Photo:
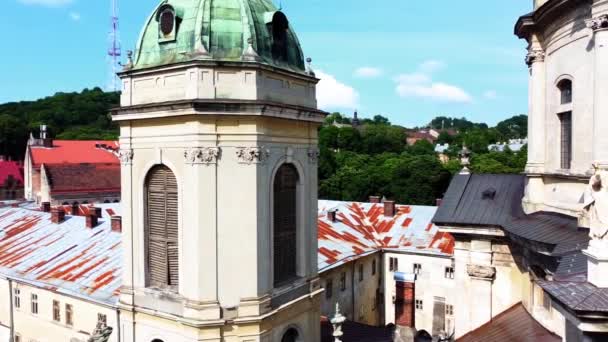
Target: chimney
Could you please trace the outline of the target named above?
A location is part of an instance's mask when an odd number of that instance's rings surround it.
[[[102,218],[102,209],[98,207],[90,207],[89,210],[91,215],[95,215],[98,219]]]
[[[441,199],[436,199],[436,206],[439,207],[441,206],[443,199],[439,198]]]
[[[42,202],[41,207],[42,211],[45,212],[51,212],[51,206],[50,202]]]
[[[122,220],[121,216],[112,216],[111,221],[111,228],[113,232],[121,233],[122,231]]]
[[[51,222],[55,224],[59,224],[65,221],[65,210],[62,208],[64,207],[56,207],[58,208],[53,208],[51,211]]]
[[[337,211],[335,210],[329,210],[327,213],[327,219],[331,222],[336,222],[336,217]]]
[[[79,204],[72,204],[71,211],[72,216],[78,216],[80,211],[80,207]]]
[[[369,202],[375,204],[380,203],[381,199],[380,196],[370,196],[369,198]]]
[[[415,314],[415,286],[416,276],[417,275],[399,272],[395,272],[394,278],[396,285],[395,308],[395,325],[396,325],[401,337],[412,336],[412,341],[416,333]]]
[[[395,216],[396,209],[395,202],[396,201],[392,201],[386,200],[382,203],[384,203],[384,216],[388,217],[392,217]]]
[[[96,227],[98,224],[98,219],[94,212],[90,212],[86,217],[86,227],[91,229]]]

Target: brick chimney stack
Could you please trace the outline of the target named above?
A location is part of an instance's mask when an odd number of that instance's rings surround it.
[[[441,206],[443,199],[436,199],[436,206],[439,207]]]
[[[396,210],[396,208],[395,201],[384,200],[384,216],[389,217],[391,217],[395,216]]]
[[[51,219],[52,223],[57,224],[59,224],[65,221],[65,212],[63,208],[64,207],[56,207],[58,208],[53,208],[51,211]]]
[[[111,228],[113,232],[121,233],[122,231],[122,220],[121,216],[112,216],[111,221]]]
[[[78,216],[80,211],[80,206],[77,204],[73,204],[71,210],[72,217],[73,216]]]
[[[332,222],[336,222],[337,218],[336,220],[337,211],[335,210],[329,210],[327,213],[327,217],[328,221]]]
[[[415,314],[415,287],[416,275],[400,272],[396,272],[394,276],[396,284],[395,309],[395,324],[400,337],[405,341],[412,341],[416,333]]]
[[[90,212],[86,217],[86,227],[91,229],[96,227],[98,224],[98,218],[94,212]]]
[[[91,214],[94,214],[98,219],[102,218],[102,209],[98,207],[93,207],[89,208]]]
[[[369,202],[372,203],[377,204],[381,202],[381,197],[379,196],[370,196],[369,198]]]
[[[41,207],[42,211],[47,213],[50,212],[51,212],[51,206],[50,202],[42,202]]]

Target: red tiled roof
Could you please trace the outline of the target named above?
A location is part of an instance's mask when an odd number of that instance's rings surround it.
[[[461,342],[484,342],[488,341],[499,342],[528,341],[541,342],[558,342],[563,340],[561,338],[547,330],[528,313],[521,303],[519,303],[495,317],[489,322],[463,336],[456,341]]]
[[[11,175],[19,184],[24,184],[22,171],[20,166],[17,162],[11,161],[0,161],[0,187],[4,184]]]
[[[40,167],[41,164],[63,164],[68,163],[72,164],[87,163],[104,163],[119,164],[119,160],[117,156],[118,144],[114,141],[78,141],[56,140],[53,143],[53,148],[48,148],[36,146],[31,146],[31,154],[33,163],[35,167]],[[96,147],[96,145],[105,144],[107,149]]]
[[[54,165],[45,165],[45,169],[49,178],[51,186],[51,193],[55,194],[69,192],[69,193],[80,192],[120,192],[121,188],[120,165],[116,164],[70,164]]]

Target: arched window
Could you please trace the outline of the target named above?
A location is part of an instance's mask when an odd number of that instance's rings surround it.
[[[299,340],[299,334],[297,330],[293,328],[290,328],[283,336],[281,342],[298,342]]]
[[[287,17],[281,12],[279,11],[274,14],[272,22],[272,35],[273,39],[272,48],[272,53],[274,60],[287,61],[288,57],[287,42],[288,38],[287,36],[289,24]]]
[[[563,104],[567,104],[572,102],[572,94],[573,96],[572,87],[572,81],[568,79],[562,79],[557,85],[558,88],[560,92],[560,103]]]
[[[572,112],[565,112],[558,114],[558,116],[560,123],[560,169],[567,170],[571,168],[572,154]]]
[[[151,169],[146,179],[145,200],[145,217],[147,253],[147,281],[149,287],[170,288],[177,291],[179,283],[178,240],[178,195],[176,178],[170,169],[162,164]]]
[[[285,164],[280,167],[274,179],[273,191],[274,195],[273,202],[273,229],[274,235],[273,239],[274,253],[274,285],[276,286],[286,282],[296,277],[297,255],[297,188],[299,178],[298,173],[294,165],[290,164]]]

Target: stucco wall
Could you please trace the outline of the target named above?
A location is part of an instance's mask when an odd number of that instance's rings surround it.
[[[34,340],[41,342],[70,341],[71,338],[76,338],[85,342],[90,333],[95,329],[99,314],[106,315],[107,325],[115,329],[108,341],[113,342],[119,341],[117,310],[107,306],[94,303],[31,286],[23,283],[13,282],[13,288],[20,289],[20,308],[13,308],[15,334],[19,334],[22,341]],[[0,302],[2,309],[0,313],[0,320],[4,325],[10,326],[10,296],[8,279],[0,279]],[[66,326],[65,305],[70,303],[73,307],[73,326]],[[54,322],[53,317],[53,300],[60,301],[60,322]],[[38,294],[38,314],[32,314],[31,309],[31,294]]]
[[[456,308],[456,298],[461,294],[454,290],[458,288],[454,279],[445,278],[445,268],[452,266],[452,258],[446,257],[417,254],[411,254],[392,252],[386,252],[383,257],[383,271],[384,281],[386,291],[384,295],[385,311],[385,323],[394,323],[395,315],[394,299],[395,293],[395,287],[394,272],[389,271],[389,258],[398,258],[398,272],[413,273],[413,267],[414,263],[422,264],[422,268],[420,273],[417,277],[415,285],[415,298],[423,301],[423,309],[415,311],[416,328],[427,330],[430,334],[434,328],[434,319],[439,319],[445,316],[445,312],[437,312],[435,303],[443,302],[446,305],[452,305]],[[447,329],[453,321],[453,317],[445,317],[444,321],[448,323]],[[435,330],[443,330],[445,327],[443,321],[440,328],[435,323]]]
[[[347,263],[324,272],[320,273],[321,282],[326,292],[322,295],[321,304],[321,314],[329,318],[333,317],[335,313],[336,303],[340,303],[340,312],[350,320],[374,326],[378,326],[383,324],[383,314],[381,302],[382,298],[377,298],[377,294],[383,293],[382,280],[382,252],[375,252],[375,253]],[[341,290],[340,285],[340,280],[343,273],[347,282],[345,290]],[[333,284],[332,297],[328,297],[327,287],[330,280]],[[359,277],[359,266],[363,264],[363,281]],[[372,275],[372,266],[375,259],[376,265],[376,272]]]

